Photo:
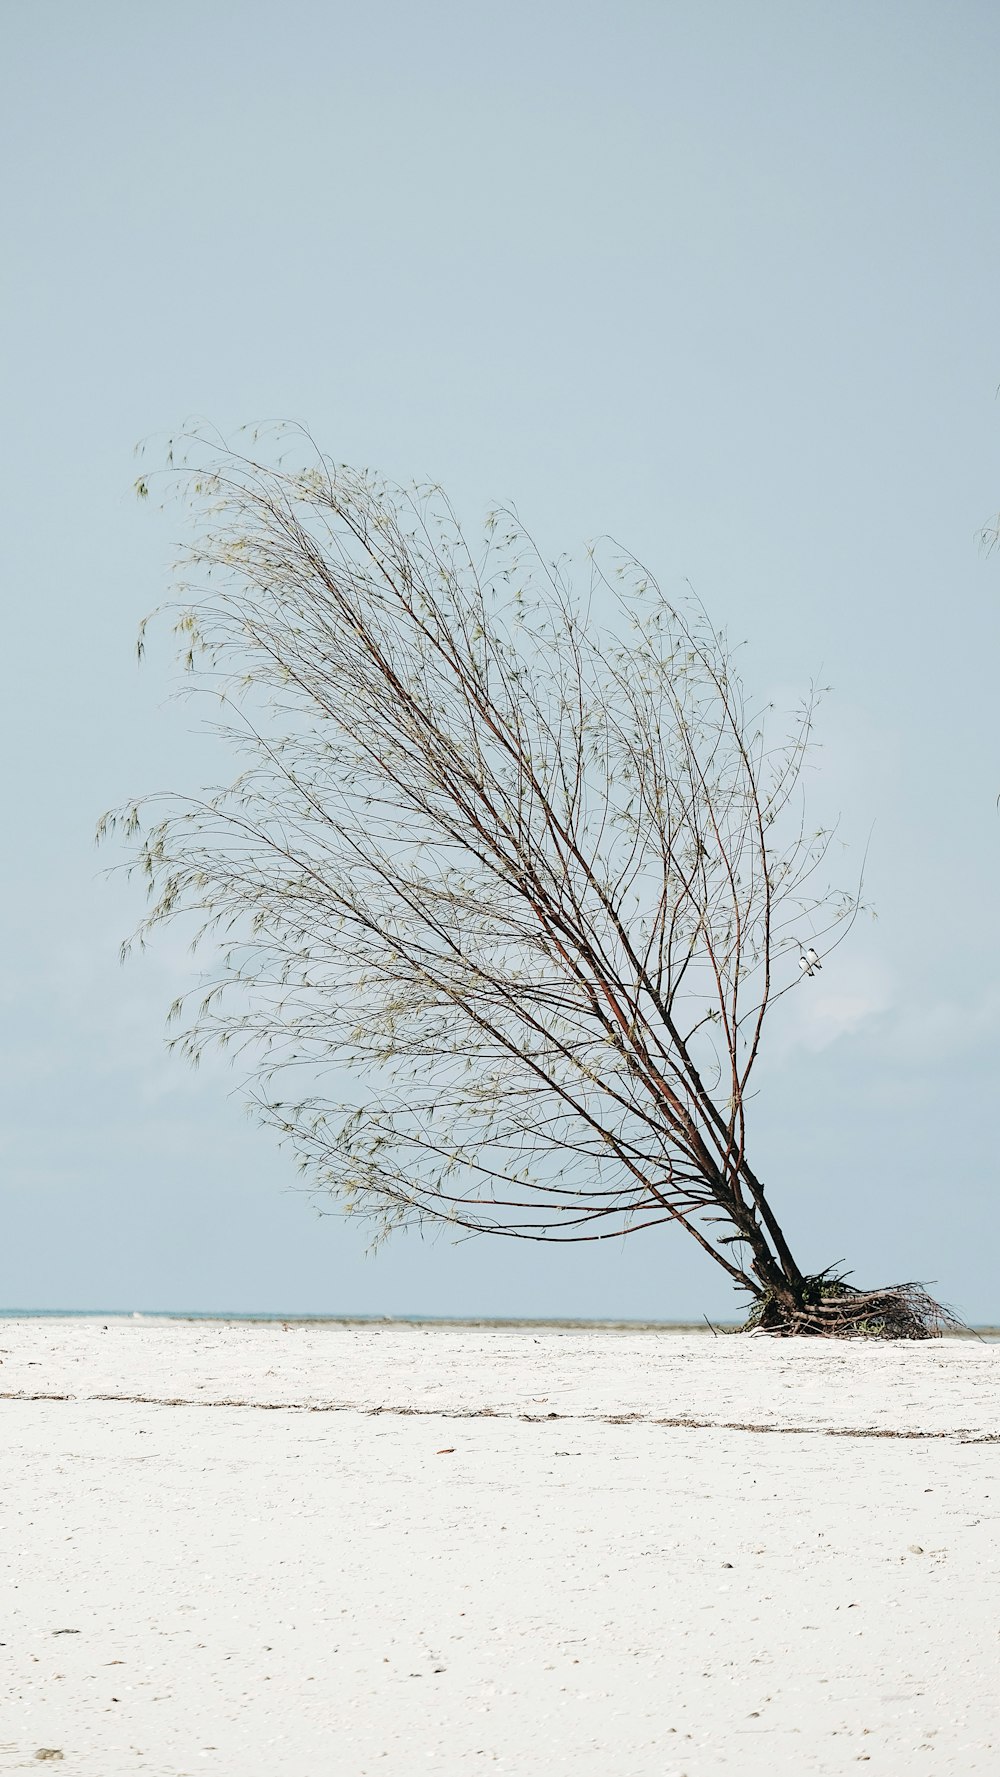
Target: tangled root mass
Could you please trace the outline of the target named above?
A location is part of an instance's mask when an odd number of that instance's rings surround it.
[[[963,1324],[947,1309],[933,1299],[922,1286],[913,1282],[864,1291],[845,1282],[843,1278],[827,1272],[805,1278],[794,1302],[786,1302],[768,1294],[755,1303],[741,1331],[761,1331],[777,1336],[814,1336],[836,1338],[899,1340],[920,1340],[941,1336],[944,1332],[961,1330]]]

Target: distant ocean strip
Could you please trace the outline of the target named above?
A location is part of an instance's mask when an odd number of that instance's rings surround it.
[[[462,1328],[539,1328],[557,1330],[617,1330],[633,1332],[698,1333],[725,1333],[737,1330],[739,1321],[710,1320],[704,1316],[701,1321],[602,1318],[517,1317],[353,1314],[327,1314],[174,1310],[81,1309],[9,1307],[0,1309],[0,1320],[39,1319],[77,1319],[122,1320],[326,1326],[384,1326]],[[1000,1339],[1000,1325],[973,1326],[952,1336],[980,1338],[991,1341]]]
[[[659,1320],[631,1320],[611,1318],[508,1317],[365,1314],[361,1313],[330,1314],[172,1310],[83,1309],[0,1307],[0,1319],[128,1319],[158,1321],[246,1323],[347,1326],[354,1325],[385,1325],[463,1327],[487,1327],[616,1328],[632,1330],[703,1331],[739,1325],[734,1321],[702,1322]]]

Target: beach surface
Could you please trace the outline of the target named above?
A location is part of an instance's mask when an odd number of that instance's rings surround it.
[[[46,1761],[81,1777],[220,1772],[229,1777],[469,1777],[500,1771],[521,1777],[837,1777],[865,1762],[886,1777],[1000,1772],[1000,1346],[965,1340],[878,1346],[611,1330],[21,1319],[0,1322],[0,1559],[2,1566],[0,1770],[36,1769]]]

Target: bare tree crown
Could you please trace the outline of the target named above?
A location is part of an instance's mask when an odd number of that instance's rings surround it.
[[[694,599],[672,602],[638,563],[605,547],[589,552],[579,592],[563,564],[548,564],[509,511],[491,516],[482,546],[471,546],[439,488],[409,493],[316,455],[298,471],[192,437],[177,475],[195,516],[176,622],[194,684],[221,700],[221,728],[240,758],[239,776],[216,794],[134,804],[106,820],[133,835],[152,901],[139,935],[183,913],[221,941],[218,966],[177,1039],[193,1058],[211,1041],[236,1042],[255,1057],[255,1092],[264,1115],[292,1140],[310,1182],[388,1226],[429,1215],[466,1228],[537,1239],[595,1240],[674,1220],[749,1290],[798,1274],[747,1156],[747,1092],[768,1011],[796,980],[801,942],[824,946],[858,905],[825,879],[831,832],[809,829],[800,795],[814,712],[811,699],[788,721],[748,702],[730,647]],[[330,1068],[355,1070],[351,1102],[331,1103],[315,1085]],[[299,1069],[313,1082],[301,1097],[278,1084]]]

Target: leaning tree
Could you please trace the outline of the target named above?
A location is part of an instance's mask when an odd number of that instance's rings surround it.
[[[812,698],[773,736],[774,715],[749,702],[727,641],[694,600],[670,601],[635,560],[590,550],[584,593],[574,592],[564,565],[547,563],[511,512],[490,515],[482,547],[470,545],[439,488],[406,492],[309,451],[305,469],[196,434],[168,459],[175,486],[193,509],[174,618],[192,683],[217,701],[216,723],[241,763],[233,782],[211,794],[146,798],[104,819],[103,831],[125,830],[151,899],[138,935],[191,915],[210,962],[194,994],[174,1004],[179,1046],[195,1060],[210,1043],[234,1044],[251,1062],[250,1089],[263,1117],[292,1142],[311,1186],[374,1218],[381,1232],[417,1219],[536,1241],[599,1241],[675,1223],[750,1297],[750,1323],[779,1330],[923,1336],[942,1325],[941,1311],[914,1285],[859,1292],[834,1273],[803,1274],[748,1153],[748,1102],[768,1014],[844,935],[859,908],[857,894],[832,890],[826,872],[832,834],[809,826],[801,797],[813,719]],[[334,1071],[352,1087],[349,1103],[332,1102],[323,1082]]]

